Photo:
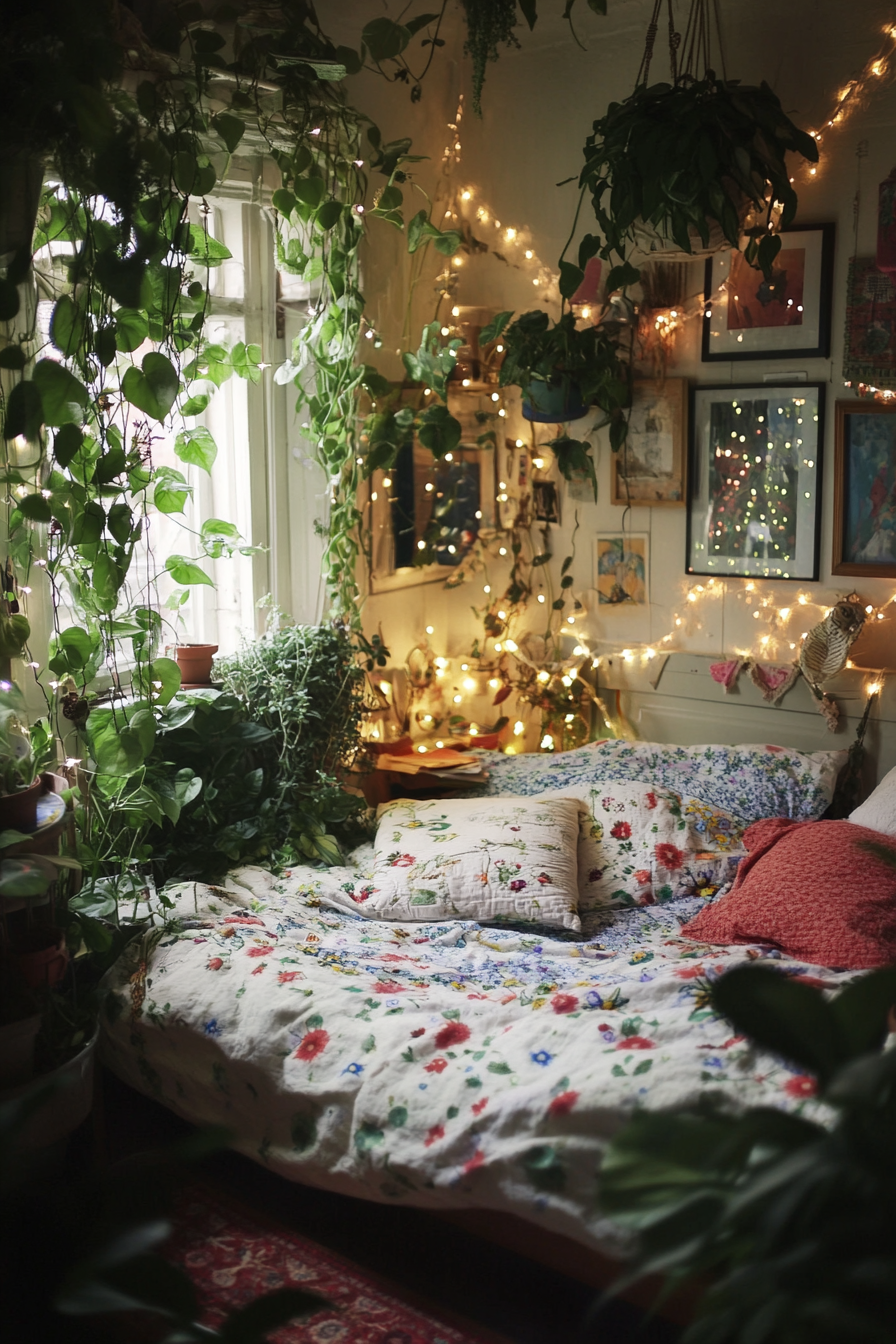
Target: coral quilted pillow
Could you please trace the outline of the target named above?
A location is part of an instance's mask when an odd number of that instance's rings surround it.
[[[438,921],[447,918],[470,919],[485,923],[559,927],[578,932],[577,846],[581,805],[577,800],[503,797],[480,799],[400,800],[379,807],[373,880],[363,907],[364,914],[379,919]]]
[[[776,818],[753,824],[743,838],[749,854],[742,862],[732,890],[681,928],[685,936],[709,943],[769,943],[796,958],[831,968],[864,969],[896,962],[896,840],[849,821],[792,822]]]

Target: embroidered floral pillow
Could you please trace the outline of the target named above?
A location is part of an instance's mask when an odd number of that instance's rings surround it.
[[[546,799],[505,797],[492,799],[400,800],[379,807],[374,870],[361,911],[372,918],[435,921],[446,918],[472,919],[484,923],[561,927],[579,933],[577,877],[577,844],[581,803],[567,798]]]
[[[658,902],[685,896],[699,896],[710,899],[729,888],[735,878],[739,862],[746,852],[742,842],[745,826],[729,813],[700,800],[665,793],[662,802],[663,816],[659,823],[661,837],[655,845],[652,868],[654,899]]]
[[[611,906],[630,906],[654,904],[652,867],[654,859],[654,847],[660,835],[659,818],[669,819],[661,806],[662,792],[645,782],[605,781],[594,785],[586,795],[588,812],[581,820],[578,851],[579,875],[579,911],[586,936],[590,932],[594,917]]]

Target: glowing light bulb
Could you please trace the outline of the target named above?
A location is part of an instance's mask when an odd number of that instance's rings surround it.
[[[496,690],[500,688],[502,684],[501,678],[493,677],[489,679],[488,684],[490,688]]]
[[[523,722],[518,720],[514,723],[513,732],[515,736],[522,736],[525,730],[525,726]]]
[[[534,254],[532,250],[530,249],[525,251],[525,256],[527,260],[531,260]]]
[[[417,543],[417,550],[425,550],[426,546],[426,542],[420,539]]]
[[[465,689],[472,691],[477,689],[475,680],[470,677],[466,677],[462,683]]]
[[[426,746],[421,744],[417,747],[417,751],[423,755],[427,750]]]
[[[391,683],[384,681],[379,682],[379,687],[382,693],[388,696],[391,692]]]
[[[392,479],[389,477],[384,477],[383,481],[383,485],[385,489],[391,488],[392,484]]]
[[[432,635],[434,632],[434,628],[432,625],[428,625],[424,628],[427,635]]]
[[[542,593],[537,594],[537,601],[542,604],[545,603],[546,599],[545,595]],[[896,597],[892,600],[896,601]]]
[[[550,681],[550,675],[547,671],[543,670],[537,674],[537,679],[539,683],[545,684]]]
[[[554,742],[552,735],[546,733],[543,737],[540,745],[542,750],[553,750]]]
[[[544,465],[544,459],[541,457],[534,457],[533,460],[533,466],[538,470],[543,469]]]
[[[462,696],[459,694],[455,694],[453,697],[453,703],[458,704],[462,703]]]

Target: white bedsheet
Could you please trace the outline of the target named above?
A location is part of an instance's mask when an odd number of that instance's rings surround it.
[[[299,868],[280,880],[259,869],[240,869],[223,887],[185,886],[178,896],[179,922],[158,940],[140,939],[108,975],[103,1048],[104,1061],[123,1079],[195,1123],[225,1124],[234,1131],[234,1147],[288,1178],[366,1198],[432,1207],[475,1206],[506,1210],[584,1242],[611,1250],[620,1240],[598,1208],[598,1171],[603,1146],[633,1107],[674,1107],[708,1095],[734,1106],[768,1104],[795,1110],[814,1106],[812,1080],[752,1049],[707,1007],[706,986],[715,976],[745,958],[772,957],[783,972],[832,986],[851,977],[792,962],[768,948],[708,948],[678,936],[679,924],[704,903],[694,898],[608,914],[609,925],[588,943],[534,937],[459,922],[434,925],[376,923],[363,918],[355,902],[366,880],[362,866],[325,872]]]

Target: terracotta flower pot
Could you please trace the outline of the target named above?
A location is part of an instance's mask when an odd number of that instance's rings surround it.
[[[28,831],[35,829],[37,824],[37,804],[43,788],[42,781],[38,778],[29,786],[12,794],[0,795],[0,830],[9,829]]]
[[[181,672],[182,685],[209,685],[211,681],[212,660],[219,647],[215,644],[189,643],[175,646],[175,657]]]
[[[69,962],[69,953],[66,947],[63,931],[56,926],[45,926],[23,931],[13,942],[13,956],[23,980],[29,989],[52,988],[62,980]]]

